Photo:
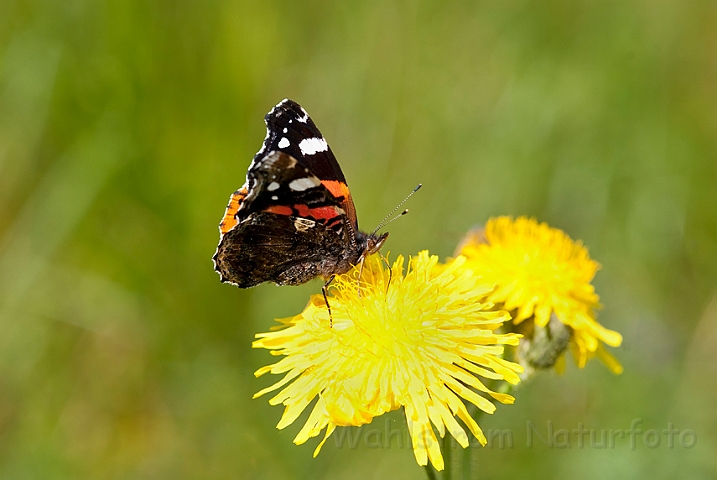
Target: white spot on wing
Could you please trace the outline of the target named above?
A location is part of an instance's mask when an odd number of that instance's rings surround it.
[[[280,186],[279,183],[275,182],[272,182],[268,185],[267,190],[269,191],[273,191],[277,190]]]
[[[278,200],[278,196],[275,195],[270,198],[275,201]]]
[[[281,148],[286,148],[290,145],[290,141],[285,137],[283,137],[278,143],[278,147]]]
[[[319,185],[320,183],[316,177],[304,177],[306,178],[301,178],[293,180],[289,185],[290,189],[294,191],[303,191],[314,187]]]
[[[321,152],[328,150],[328,146],[326,141],[322,138],[304,138],[299,144],[300,149],[303,155],[312,155],[316,153]]]
[[[283,128],[283,133],[287,134],[286,133],[288,132],[288,128],[284,127],[286,128]]]
[[[308,118],[309,118],[307,113],[302,106],[301,110],[303,114],[303,116],[296,119],[300,122],[303,123],[307,123]]]

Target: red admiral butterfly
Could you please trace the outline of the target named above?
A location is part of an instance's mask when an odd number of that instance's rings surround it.
[[[367,234],[359,231],[354,204],[344,176],[334,155],[314,123],[302,107],[292,100],[284,99],[266,115],[267,134],[263,145],[249,167],[245,184],[232,194],[220,226],[220,241],[213,260],[222,281],[246,288],[270,281],[280,285],[299,285],[319,276],[330,282],[334,275],[347,272],[369,255],[378,252],[388,235]]]

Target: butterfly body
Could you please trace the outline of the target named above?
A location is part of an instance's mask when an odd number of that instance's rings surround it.
[[[312,120],[297,103],[287,99],[280,103],[266,115],[267,137],[248,170],[245,185],[232,195],[220,225],[220,242],[213,259],[221,280],[246,288],[270,281],[280,285],[298,285],[317,277],[329,279],[334,275],[347,272],[366,256],[379,250],[388,235],[367,234],[359,231],[354,204],[344,176],[331,150]]]

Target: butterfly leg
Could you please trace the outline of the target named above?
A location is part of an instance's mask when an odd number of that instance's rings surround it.
[[[329,314],[330,320],[330,328],[334,327],[333,326],[333,321],[332,314],[330,306],[327,295],[327,290],[330,284],[331,284],[335,277],[335,275],[331,275],[331,276],[327,282],[323,285],[322,290],[323,297]]]
[[[365,255],[362,255],[359,261],[359,273],[357,279],[357,291],[358,297],[361,297],[360,283],[362,275],[364,265],[365,261]]]
[[[387,259],[383,254],[379,252],[379,254],[381,258],[385,263],[388,269],[389,273],[389,279],[386,288],[386,294],[388,294],[389,287],[392,280],[392,269],[390,264]]]

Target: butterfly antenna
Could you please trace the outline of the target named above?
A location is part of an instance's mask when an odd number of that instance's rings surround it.
[[[385,226],[400,217],[408,213],[408,209],[404,210],[393,218],[391,218],[400,207],[414,194],[422,187],[422,184],[418,184],[408,196],[402,201],[383,219],[372,233],[374,235]]]

